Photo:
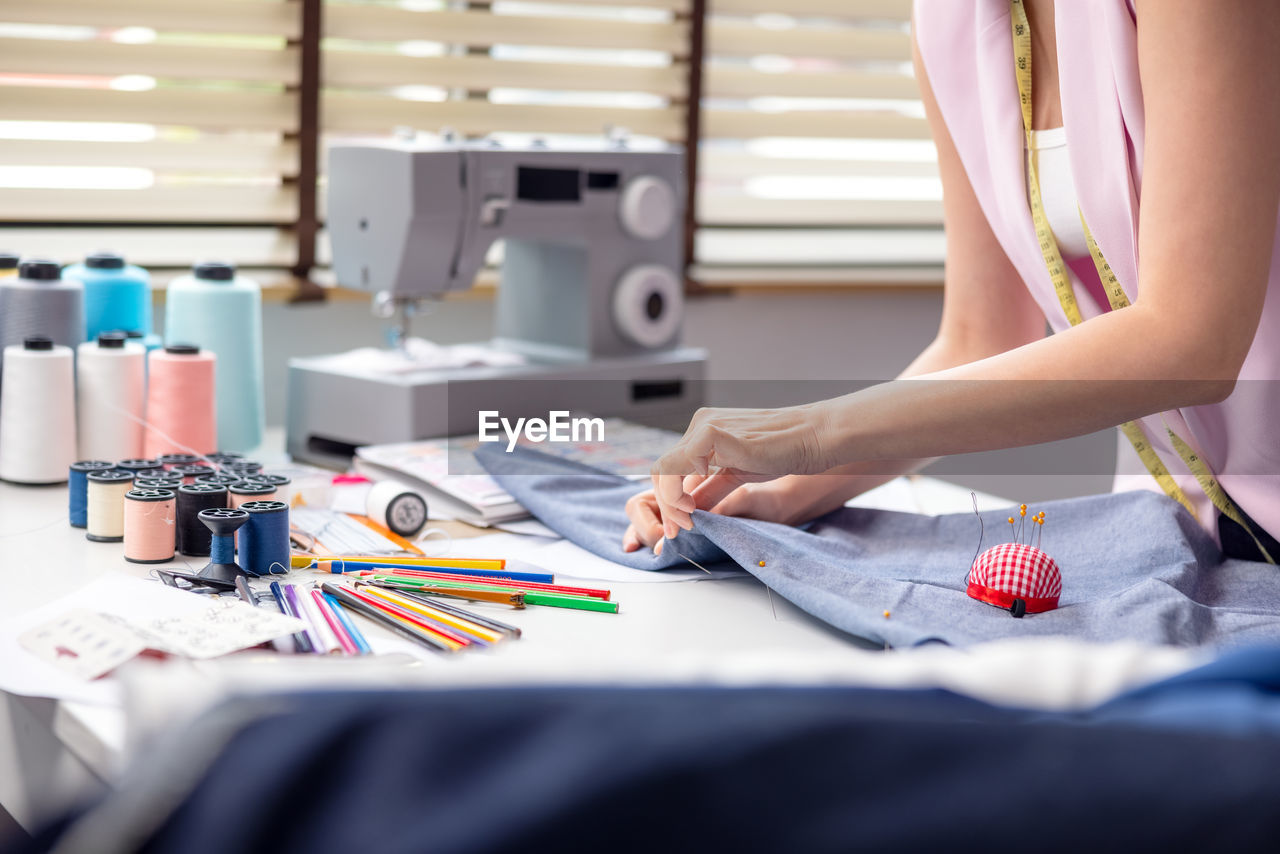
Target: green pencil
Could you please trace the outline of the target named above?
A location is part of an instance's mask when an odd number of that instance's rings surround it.
[[[539,605],[609,613],[618,613],[619,607],[617,602],[555,594],[532,592],[526,592],[524,597],[525,605]]]

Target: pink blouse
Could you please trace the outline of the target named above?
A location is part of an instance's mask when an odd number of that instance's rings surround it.
[[[991,228],[1056,333],[1068,327],[1038,247],[1026,194],[1023,153],[1024,139],[1015,75],[1008,0],[916,0],[914,27],[928,77],[943,116]],[[1080,206],[1101,249],[1132,301],[1138,292],[1138,218],[1140,214],[1145,120],[1137,56],[1135,11],[1128,0],[1073,0],[1054,4],[1062,109]],[[1169,425],[1201,453],[1233,500],[1274,536],[1280,529],[1280,382],[1280,255],[1273,253],[1268,292],[1257,333],[1232,395],[1220,403],[1164,413]],[[1196,509],[1202,523],[1216,537],[1216,511],[1169,443],[1159,415],[1142,419],[1145,433]],[[1117,488],[1161,488],[1147,474],[1117,478]],[[1086,321],[1104,309],[1087,296],[1079,301]]]

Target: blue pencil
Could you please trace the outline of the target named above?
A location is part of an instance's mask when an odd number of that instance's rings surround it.
[[[371,649],[367,641],[355,625],[338,599],[327,592],[322,592],[326,602],[332,609],[335,615],[359,650],[361,654],[371,654]]]
[[[313,561],[311,568],[325,569],[335,574],[379,569],[384,570],[408,570],[462,575],[483,578],[508,579],[516,581],[547,583],[554,584],[554,575],[549,573],[540,573],[518,572],[506,570],[489,570],[415,564],[411,565],[365,561],[332,559],[323,561]]]

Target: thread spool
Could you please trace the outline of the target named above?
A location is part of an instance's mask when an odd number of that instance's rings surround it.
[[[413,538],[426,526],[428,511],[427,502],[421,494],[393,480],[383,480],[374,484],[366,496],[366,515],[399,536]]]
[[[261,445],[264,425],[264,378],[262,348],[261,294],[258,283],[236,274],[234,265],[218,262],[203,262],[195,265],[191,275],[175,279],[167,288],[165,331],[167,340],[190,342],[216,355],[218,362],[217,411],[217,434],[222,445],[233,450],[247,450]]]
[[[262,464],[258,462],[249,460],[238,459],[220,466],[221,470],[227,473],[234,474],[244,477],[260,474],[263,468]]]
[[[13,253],[5,252],[0,252],[0,277],[16,276],[19,260],[19,256]]]
[[[127,264],[122,256],[113,252],[101,251],[90,255],[81,263],[67,267],[63,272],[64,278],[81,281],[83,288],[85,332],[85,340],[93,341],[103,332],[118,330],[135,330],[145,335],[152,329],[152,311],[149,274],[143,268]]]
[[[204,454],[212,451],[217,445],[215,406],[215,356],[210,352],[202,351],[192,345],[174,344],[148,354],[148,387],[146,411],[147,426],[144,432],[144,453],[148,455],[193,451]]]
[[[0,368],[4,359],[4,348],[21,345],[28,337],[45,336],[58,345],[73,349],[84,340],[83,301],[82,285],[77,281],[62,278],[59,264],[45,260],[28,260],[19,263],[18,276],[0,278]]]
[[[158,489],[166,489],[176,491],[184,483],[181,476],[172,475],[167,473],[163,475],[149,475],[144,473],[136,476],[134,482],[135,488]]]
[[[239,541],[241,565],[251,574],[261,575],[287,573],[290,564],[289,525],[288,505],[283,502],[271,500],[263,501],[247,501],[238,508],[248,513],[249,519],[240,532],[241,536]]]
[[[216,474],[212,466],[196,463],[194,464],[182,465],[173,467],[170,471],[175,474],[181,475],[183,479],[184,483],[194,483],[198,478]]]
[[[117,468],[133,472],[137,476],[156,475],[161,477],[164,473],[164,467],[158,460],[145,458],[128,458],[119,460],[116,464]]]
[[[261,473],[246,476],[243,480],[275,486],[275,497],[279,500],[292,504],[292,494],[291,479],[284,475]]]
[[[75,400],[72,350],[68,347],[54,344],[49,337],[32,335],[20,346],[6,346],[0,386],[0,479],[23,484],[48,484],[65,482],[71,463],[77,459],[76,442]]]
[[[95,542],[120,542],[124,537],[124,495],[133,488],[134,473],[118,468],[94,471],[87,474],[86,539]]]
[[[234,544],[236,533],[249,519],[249,514],[243,510],[223,508],[202,510],[197,516],[197,520],[207,531],[210,541],[210,563],[199,573],[200,577],[231,583],[238,577],[244,577],[248,573],[235,561],[235,548]]]
[[[102,333],[96,341],[79,344],[77,361],[77,410],[79,456],[87,458],[117,459],[141,456],[143,448],[143,426],[145,391],[145,351],[141,345],[129,343],[121,333]]]
[[[200,464],[202,460],[198,455],[186,453],[172,453],[159,455],[157,459],[165,468],[170,470],[178,466]]]
[[[171,489],[134,488],[125,493],[123,534],[125,560],[136,563],[161,563],[171,561],[175,558],[175,513],[176,495]]]
[[[177,491],[177,506],[176,549],[183,554],[191,556],[208,556],[210,552],[210,538],[209,531],[197,518],[201,510],[225,508],[227,500],[227,488],[217,484],[184,484]]]
[[[237,508],[248,501],[265,501],[274,500],[276,496],[276,489],[274,485],[242,480],[228,486],[230,507]]]
[[[205,455],[205,459],[214,465],[222,468],[244,458],[244,455],[240,453],[227,451],[220,451]]]
[[[220,473],[207,474],[196,478],[195,482],[200,483],[213,483],[228,486],[241,482],[242,478],[237,475]]]
[[[69,491],[69,523],[72,527],[85,528],[87,524],[87,475],[92,472],[110,470],[116,468],[112,462],[98,460],[81,460],[71,464],[68,477]]]

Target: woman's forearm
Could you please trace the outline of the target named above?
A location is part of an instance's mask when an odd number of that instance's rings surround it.
[[[892,461],[990,450],[1053,441],[1110,427],[1148,414],[1221,400],[1233,387],[1232,370],[1198,345],[1195,332],[1170,327],[1169,319],[1134,305],[1055,335],[981,361],[916,375],[911,380],[887,383],[814,407],[823,458],[817,467],[857,461],[876,471],[875,461]]]

